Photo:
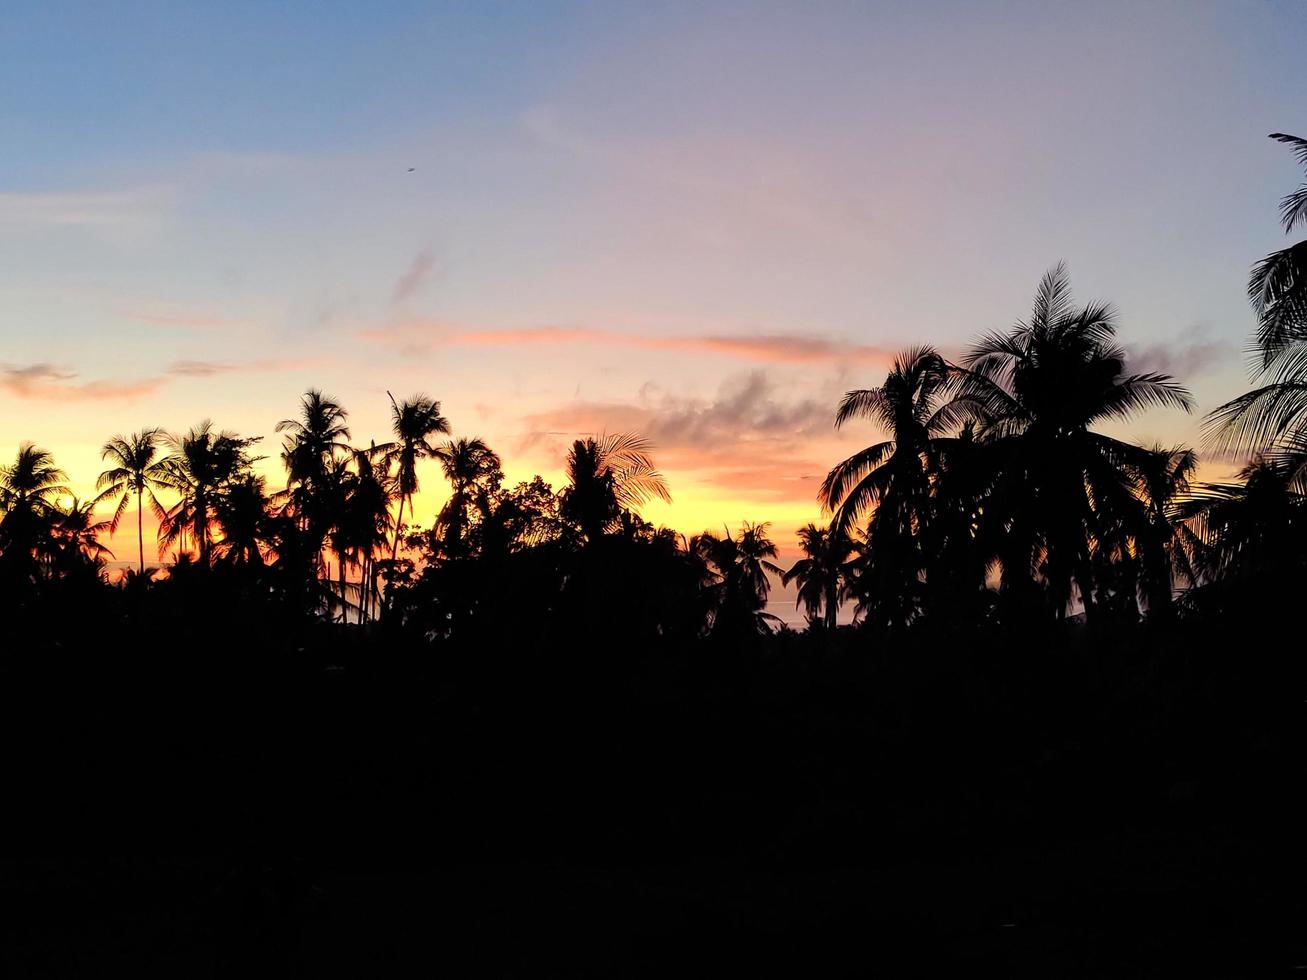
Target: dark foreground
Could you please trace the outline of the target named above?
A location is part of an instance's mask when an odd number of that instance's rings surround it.
[[[611,637],[506,650],[430,649],[326,630],[299,639],[253,634],[233,649],[138,653],[130,640],[27,658],[10,648],[0,691],[6,824],[0,879],[0,968],[6,976],[587,976],[808,975],[812,976],[1247,977],[1302,975],[1307,964],[1307,891],[1303,883],[1302,650],[1249,635],[1241,622],[1207,620],[1160,631],[1135,628],[1121,636],[1068,629],[999,638],[914,634],[889,646],[855,635],[780,638],[754,647],[622,650]]]

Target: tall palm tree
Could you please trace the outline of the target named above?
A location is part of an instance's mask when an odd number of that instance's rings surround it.
[[[946,397],[951,381],[951,369],[935,349],[924,345],[903,352],[896,357],[882,386],[848,392],[841,401],[835,419],[837,429],[856,417],[875,422],[887,438],[860,451],[836,465],[825,478],[818,494],[823,506],[832,513],[831,530],[846,538],[863,518],[869,516],[859,587],[863,590],[862,605],[896,611],[886,617],[891,621],[911,619],[927,557],[924,548],[931,525],[932,486],[938,474],[940,449],[946,432],[962,414]]]
[[[620,433],[576,440],[569,451],[566,468],[569,485],[560,492],[560,509],[562,516],[575,524],[589,543],[595,541],[615,527],[623,510],[634,510],[654,497],[670,503],[671,497],[665,480],[652,461],[650,443],[638,435]]]
[[[167,486],[180,495],[178,502],[166,512],[160,525],[160,542],[165,546],[176,543],[183,549],[190,545],[195,547],[199,566],[206,568],[211,564],[215,511],[224,492],[234,483],[243,480],[254,460],[248,450],[259,439],[242,437],[227,431],[215,431],[210,420],[205,420],[183,435],[165,435],[164,442],[170,451],[163,461],[162,471]]]
[[[1283,443],[1302,443],[1307,436],[1307,239],[1270,254],[1252,268],[1247,290],[1259,323],[1253,345],[1259,357],[1254,379],[1257,387],[1213,411],[1207,418],[1209,444],[1230,451],[1259,453],[1279,451]],[[1307,182],[1281,200],[1280,213],[1286,235],[1300,224],[1307,225]],[[1307,170],[1307,139],[1275,132],[1270,138],[1290,145],[1299,164]]]
[[[214,518],[222,537],[214,543],[213,550],[218,561],[229,565],[258,567],[264,565],[264,549],[271,547],[274,539],[272,519],[269,513],[265,478],[251,473],[245,473],[233,478],[214,504]]]
[[[1167,450],[1157,447],[1133,462],[1130,469],[1135,481],[1137,494],[1145,510],[1144,519],[1134,531],[1139,559],[1142,597],[1151,618],[1168,620],[1173,612],[1176,581],[1193,581],[1194,573],[1184,546],[1184,537],[1177,509],[1190,493],[1192,479],[1198,462],[1193,450],[1178,447]]]
[[[1307,556],[1307,484],[1303,470],[1282,455],[1257,457],[1241,471],[1238,482],[1200,485],[1177,508],[1177,516],[1185,521],[1186,541],[1201,580],[1207,583],[1230,579],[1262,579],[1276,585],[1297,585]]]
[[[878,388],[849,391],[840,402],[834,423],[837,429],[856,417],[876,422],[888,438],[860,451],[833,467],[820,488],[820,501],[835,515],[831,526],[846,533],[866,514],[874,511],[878,523],[910,532],[925,522],[930,481],[935,451],[933,443],[957,417],[956,408],[943,399],[949,384],[949,367],[935,349],[923,345],[897,355],[883,384]]]
[[[353,473],[343,515],[339,524],[346,548],[360,568],[360,619],[366,621],[371,615],[378,598],[376,589],[375,556],[379,550],[382,554],[389,537],[391,519],[389,511],[390,497],[384,473],[377,468],[381,454],[375,445],[366,450],[355,450],[353,458]]]
[[[399,504],[394,521],[394,534],[391,560],[396,560],[405,505],[413,517],[412,498],[419,488],[417,464],[420,459],[435,457],[438,448],[430,441],[433,436],[450,433],[449,421],[441,414],[440,403],[420,393],[398,403],[388,391],[392,406],[392,428],[395,440],[383,448],[385,465],[394,467],[394,488]]]
[[[158,428],[147,428],[126,437],[117,434],[103,445],[101,459],[110,465],[98,477],[96,502],[115,497],[119,498],[108,526],[112,532],[116,531],[130,499],[135,497],[138,520],[138,575],[144,576],[143,523],[143,502],[147,497],[157,518],[163,520],[166,512],[153,491],[168,487],[167,475],[158,449],[164,432]]]
[[[477,504],[484,518],[489,508],[489,493],[496,489],[502,477],[501,458],[480,438],[460,438],[447,442],[436,450],[435,454],[452,489],[451,497],[442,511],[438,523],[443,529],[443,539],[446,554],[459,551],[463,540],[469,506]]]
[[[54,548],[52,558],[65,568],[70,570],[78,566],[89,567],[98,573],[107,559],[113,559],[113,552],[99,541],[99,536],[112,530],[112,521],[97,521],[94,516],[96,500],[82,501],[74,495],[70,499],[67,505],[55,506],[53,527]]]
[[[716,595],[713,632],[721,634],[761,634],[768,630],[767,623],[776,618],[764,612],[771,585],[769,575],[782,576],[785,571],[774,561],[779,551],[767,534],[768,523],[753,524],[745,522],[738,533],[732,536],[728,528],[721,538],[708,531],[691,540],[689,548],[711,567],[715,581],[710,587]]]
[[[1125,420],[1150,407],[1193,408],[1188,391],[1166,374],[1127,374],[1125,350],[1116,342],[1116,313],[1104,303],[1074,306],[1066,269],[1061,262],[1041,279],[1031,316],[1008,332],[987,334],[969,353],[953,406],[974,418],[998,474],[989,498],[986,519],[1001,521],[1003,583],[1009,588],[1039,576],[1050,586],[1058,614],[1067,612],[1074,582],[1089,618],[1094,614],[1093,552],[1111,525],[1118,526],[1139,510],[1126,464],[1143,460],[1147,451],[1093,430],[1102,422]]]
[[[50,545],[51,524],[57,513],[57,499],[70,493],[65,485],[66,474],[56,466],[52,454],[29,443],[22,443],[13,463],[0,466],[0,529],[0,559],[19,578],[28,578],[37,573],[38,552]]]
[[[809,523],[797,533],[804,556],[780,576],[784,585],[797,582],[796,608],[802,606],[810,623],[822,622],[827,630],[835,628],[838,609],[846,588],[847,562],[852,551],[852,543],[848,536],[830,528],[822,527]]]
[[[352,452],[348,443],[350,432],[347,423],[348,413],[331,397],[316,389],[311,389],[301,397],[299,418],[281,420],[274,431],[283,435],[282,459],[287,471],[289,496],[292,508],[304,527],[317,522],[320,517],[315,511],[316,493],[333,461]]]

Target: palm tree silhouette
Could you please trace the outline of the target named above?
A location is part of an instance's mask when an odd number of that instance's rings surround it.
[[[407,503],[411,519],[413,515],[412,498],[419,488],[417,463],[420,459],[435,457],[438,448],[430,442],[431,436],[450,433],[450,424],[440,411],[440,403],[422,394],[415,395],[398,404],[388,391],[392,406],[392,429],[396,440],[383,448],[386,465],[394,467],[394,487],[399,505],[394,521],[394,538],[392,548],[392,562],[397,558],[404,508]]]
[[[1270,254],[1252,268],[1247,292],[1259,322],[1254,344],[1260,359],[1255,379],[1260,385],[1214,410],[1207,418],[1207,442],[1216,449],[1261,453],[1282,450],[1285,444],[1303,444],[1307,434],[1307,239]],[[1286,235],[1298,224],[1307,224],[1307,182],[1281,200],[1281,220]],[[1290,145],[1299,164],[1307,170],[1307,139],[1275,132],[1270,138]]]
[[[1257,457],[1239,473],[1239,482],[1203,484],[1176,507],[1177,516],[1186,522],[1186,540],[1195,566],[1205,583],[1233,579],[1264,578],[1277,585],[1299,582],[1307,547],[1307,488],[1303,468],[1283,455]]]
[[[926,564],[923,546],[931,520],[931,489],[938,472],[940,440],[961,415],[957,406],[945,400],[951,380],[950,368],[934,348],[925,346],[908,349],[895,358],[884,383],[878,388],[849,391],[840,403],[835,422],[837,429],[853,418],[865,418],[877,423],[889,438],[866,448],[836,465],[824,479],[818,495],[825,508],[833,513],[832,531],[847,538],[859,521],[870,512],[859,584],[864,608],[881,608],[890,622],[910,619],[917,603],[918,581]]]
[[[1126,374],[1126,352],[1115,342],[1115,310],[1103,303],[1074,307],[1065,266],[1060,263],[1042,277],[1030,318],[1006,333],[992,333],[982,338],[970,351],[953,406],[975,418],[997,474],[986,517],[1003,523],[1003,576],[1008,587],[1039,574],[1050,584],[1059,614],[1064,614],[1071,600],[1072,582],[1077,586],[1087,617],[1093,617],[1094,581],[1091,560],[1101,532],[1138,509],[1124,465],[1144,460],[1147,451],[1094,431],[1091,427],[1104,421],[1129,419],[1138,411],[1155,406],[1191,410],[1192,402],[1187,390],[1165,374]]]
[[[389,510],[390,498],[384,472],[377,471],[377,465],[383,454],[375,444],[366,450],[356,450],[353,457],[354,471],[351,490],[340,523],[344,536],[360,567],[360,620],[367,621],[377,600],[376,579],[374,560],[378,550],[383,551],[389,537],[391,522]]]
[[[82,501],[74,494],[66,505],[56,505],[53,514],[53,560],[70,569],[81,565],[92,568],[98,573],[107,559],[113,559],[113,552],[99,541],[99,536],[112,529],[112,521],[96,521],[94,517],[95,500]]]
[[[161,469],[167,486],[181,496],[178,502],[166,512],[160,524],[160,543],[165,546],[175,544],[184,549],[190,541],[196,549],[199,566],[206,568],[211,564],[215,511],[222,495],[231,484],[244,478],[254,460],[247,451],[259,439],[242,437],[227,431],[215,431],[210,420],[205,420],[182,435],[167,434],[163,440],[169,450]]]
[[[292,507],[306,531],[320,517],[314,511],[319,484],[323,481],[333,460],[352,452],[348,443],[350,431],[346,423],[348,413],[332,398],[314,388],[302,395],[300,417],[283,420],[276,425],[275,432],[284,435],[282,457],[288,475],[287,484]]]
[[[1192,478],[1197,466],[1197,457],[1191,449],[1177,447],[1170,449],[1155,448],[1130,464],[1129,469],[1135,480],[1136,492],[1145,512],[1143,521],[1137,523],[1134,534],[1139,555],[1140,589],[1150,617],[1169,620],[1173,613],[1176,580],[1192,582],[1195,576],[1189,562],[1177,508],[1190,495]]]
[[[954,406],[942,400],[949,383],[949,367],[935,349],[925,346],[910,349],[895,357],[890,371],[881,387],[847,392],[838,407],[835,424],[838,429],[852,418],[865,418],[878,424],[890,438],[862,450],[836,465],[824,479],[819,496],[825,507],[834,513],[833,527],[846,534],[868,511],[875,511],[875,518],[887,531],[892,523],[897,529],[910,531],[925,523],[934,449],[932,443],[959,415]]]
[[[269,512],[265,478],[247,472],[231,480],[225,491],[218,497],[214,506],[214,518],[222,537],[214,543],[213,550],[217,560],[230,565],[259,567],[264,564],[264,548],[272,545],[274,539],[272,517]]]
[[[747,634],[763,634],[769,631],[768,622],[777,619],[763,611],[770,591],[769,575],[782,576],[785,572],[774,561],[779,551],[767,534],[768,523],[753,524],[745,521],[738,534],[732,536],[728,527],[721,538],[708,531],[691,540],[689,549],[712,567],[716,581],[711,587],[716,596],[713,632],[726,635]]]
[[[162,521],[165,515],[165,510],[153,492],[168,486],[166,471],[158,451],[163,432],[158,428],[147,428],[126,437],[117,434],[104,444],[101,453],[102,460],[111,465],[98,477],[96,502],[115,497],[119,498],[109,524],[110,531],[116,532],[129,501],[134,495],[137,506],[138,522],[138,574],[143,576],[145,568],[143,545],[143,498],[147,497],[157,518]]]
[[[804,556],[780,576],[784,585],[797,582],[796,608],[802,606],[810,623],[822,622],[827,629],[834,629],[840,602],[844,595],[846,583],[846,564],[852,551],[852,543],[846,534],[810,523],[797,533]]]
[[[436,450],[435,454],[452,489],[451,497],[442,510],[437,523],[443,530],[442,537],[446,554],[459,552],[463,541],[469,506],[476,504],[484,517],[488,515],[489,505],[488,493],[497,488],[502,475],[502,465],[499,456],[480,438],[460,438],[447,442]]]
[[[57,500],[70,492],[65,485],[66,474],[55,465],[52,454],[29,443],[22,443],[12,464],[0,466],[0,555],[0,559],[16,580],[31,580],[37,575],[42,554],[48,556],[51,545],[52,520],[57,516]]]
[[[576,440],[569,451],[566,468],[569,485],[560,492],[560,513],[575,524],[588,542],[595,542],[615,526],[623,510],[633,510],[654,497],[670,503],[671,497],[665,480],[652,461],[650,443],[639,435],[620,433]]]

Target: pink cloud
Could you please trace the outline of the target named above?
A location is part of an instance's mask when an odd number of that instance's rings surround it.
[[[146,312],[127,310],[120,310],[115,314],[122,318],[155,326],[168,327],[183,327],[193,329],[215,329],[238,325],[239,321],[202,314],[162,312]]]
[[[402,303],[416,293],[425,282],[430,278],[435,266],[435,260],[430,249],[422,251],[415,257],[407,270],[396,282],[392,294],[392,303]]]
[[[653,441],[660,469],[683,480],[730,491],[734,495],[767,501],[813,504],[820,480],[834,462],[848,454],[845,437],[833,431],[834,402],[783,398],[763,373],[757,371],[726,383],[713,399],[695,399],[669,395],[646,398],[638,402],[575,402],[527,416],[524,421],[528,430],[517,449],[560,457],[571,439],[600,432],[636,431]]]
[[[754,362],[793,364],[819,363],[888,365],[894,351],[880,346],[856,344],[820,337],[795,334],[657,336],[648,334],[630,334],[596,328],[550,325],[523,328],[460,330],[436,321],[415,320],[363,331],[364,338],[400,344],[405,351],[421,351],[436,345],[486,347],[551,346],[569,344],[584,344],[657,350],[716,354]]]
[[[75,373],[44,363],[24,366],[0,365],[0,388],[19,398],[39,400],[130,400],[156,391],[164,383],[162,378],[147,378],[132,382],[121,382],[101,380],[77,383]]]

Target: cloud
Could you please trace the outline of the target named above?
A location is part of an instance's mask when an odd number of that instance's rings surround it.
[[[0,388],[22,399],[69,401],[129,400],[154,392],[164,383],[162,378],[148,378],[130,382],[100,380],[78,383],[76,373],[45,363],[39,363],[24,366],[0,365]]]
[[[172,327],[176,326],[197,329],[214,329],[239,325],[240,322],[221,317],[193,313],[156,311],[150,312],[119,310],[114,314],[121,318],[157,326]]]
[[[887,347],[851,343],[815,335],[787,334],[726,335],[714,334],[667,336],[622,333],[594,328],[550,325],[524,328],[489,330],[461,330],[435,321],[415,320],[363,331],[364,338],[400,344],[406,352],[425,351],[433,346],[514,347],[583,344],[665,351],[714,354],[763,363],[803,364],[824,363],[886,366],[892,358],[894,352]]]
[[[1226,340],[1209,338],[1206,326],[1198,325],[1185,331],[1174,341],[1147,345],[1132,345],[1127,348],[1129,370],[1136,373],[1153,372],[1171,375],[1182,383],[1193,377],[1203,375],[1216,366],[1230,362],[1236,355],[1235,345]]]
[[[299,366],[290,362],[271,360],[262,360],[238,363],[197,360],[178,360],[168,366],[168,373],[175,376],[197,378],[204,378],[222,374],[259,371],[289,370]]]
[[[518,451],[543,450],[560,457],[570,439],[601,432],[635,431],[652,440],[661,469],[687,480],[762,500],[813,501],[820,477],[842,453],[832,429],[834,399],[785,398],[765,372],[755,371],[727,381],[712,398],[691,398],[661,391],[652,385],[645,385],[633,402],[589,402],[580,400],[525,417],[526,431]]]
[[[435,260],[430,250],[426,248],[415,257],[406,272],[395,282],[392,295],[392,302],[396,304],[403,303],[416,293],[430,278],[435,268]]]
[[[172,192],[162,188],[139,188],[130,190],[93,192],[0,192],[0,222],[36,225],[114,228],[136,228],[153,223],[171,206]]]

